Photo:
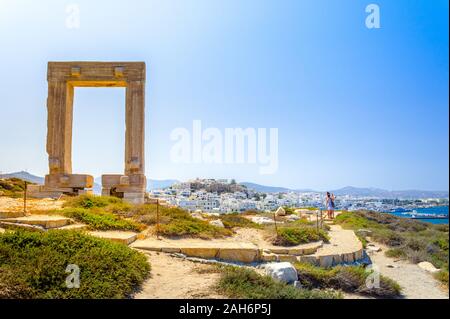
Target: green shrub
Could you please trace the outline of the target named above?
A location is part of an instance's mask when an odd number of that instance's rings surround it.
[[[91,229],[100,230],[112,230],[139,231],[145,229],[145,225],[143,225],[131,220],[124,219],[111,213],[110,213],[96,209],[74,208],[65,208],[58,212],[81,223],[87,224]]]
[[[5,179],[0,179],[0,196],[6,196],[14,198],[22,197],[24,193],[25,185],[25,181],[21,179],[17,178],[7,178]],[[27,184],[35,184],[33,183],[27,182],[29,183]]]
[[[145,279],[149,273],[150,267],[144,255],[124,245],[86,235],[75,231],[52,230],[45,233],[40,233],[23,231],[7,232],[0,235],[0,299],[5,298],[125,298],[130,296]],[[66,287],[65,280],[70,273],[66,273],[66,267],[70,264],[78,265],[80,272],[80,287],[70,289]]]
[[[448,286],[449,282],[449,273],[448,269],[446,270],[441,270],[438,272],[434,274],[434,277],[442,283],[447,286]]]
[[[183,237],[196,237],[205,239],[218,238],[232,235],[232,232],[228,229],[223,228],[214,226],[209,224],[208,222],[193,218],[191,219],[179,219],[173,220],[166,224],[161,224],[159,229],[161,235],[168,236]]]
[[[396,258],[406,258],[412,262],[417,263],[423,261],[428,261],[439,268],[448,269],[448,264],[449,258],[448,249],[449,237],[448,232],[449,228],[448,225],[436,225],[399,217],[390,214],[364,211],[358,211],[354,212],[344,212],[336,217],[335,221],[343,227],[349,229],[357,230],[363,228],[368,229],[372,231],[371,237],[374,241],[382,243],[390,247],[386,255]]]
[[[233,235],[231,230],[215,226],[210,224],[206,221],[192,217],[190,213],[180,208],[159,205],[159,233],[164,236],[179,237],[192,237],[208,239],[213,238],[219,238]],[[124,212],[123,215],[136,221],[148,225],[156,225],[157,219],[157,204],[146,204],[144,205],[136,206],[129,210]]]
[[[404,250],[397,248],[393,248],[391,249],[387,249],[389,250],[385,251],[385,256],[392,258],[398,258],[402,259],[407,257],[406,253]]]
[[[262,226],[253,222],[247,218],[244,217],[238,214],[224,214],[219,217],[223,223],[226,228],[242,227],[249,228],[255,228],[260,229],[263,227]]]
[[[68,197],[63,205],[63,207],[79,208],[83,208],[87,209],[97,207],[102,208],[107,206],[111,204],[117,204],[122,203],[122,199],[110,196],[106,196],[84,195],[79,195],[81,196]]]
[[[353,293],[358,293],[373,296],[389,298],[397,297],[400,295],[401,289],[397,283],[389,278],[380,275],[380,287],[367,288],[366,281],[372,272],[361,266],[338,266],[331,268],[323,268],[305,263],[296,263],[295,266],[298,272],[299,280],[305,288],[331,288]]]
[[[258,275],[255,271],[245,268],[241,268],[229,266],[222,268],[221,277],[218,286],[219,291],[231,298],[262,299],[332,299],[341,298],[341,294],[330,291],[326,291],[302,289],[295,288],[293,285],[288,285],[284,283],[273,280],[271,277]]]
[[[307,226],[301,227],[282,227],[278,229],[278,233],[273,242],[274,245],[287,246],[293,246],[301,244],[306,243],[322,240],[329,241],[329,238],[325,231],[321,230],[317,230],[316,228]]]

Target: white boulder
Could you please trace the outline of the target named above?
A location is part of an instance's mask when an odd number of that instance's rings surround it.
[[[251,219],[254,223],[262,225],[267,224],[273,224],[274,222],[274,220],[267,217],[261,216],[254,216],[256,217],[252,217]]]
[[[298,280],[298,276],[297,271],[293,265],[291,263],[287,262],[282,262],[278,263],[270,263],[265,266],[265,270],[266,274],[276,280],[288,283],[293,283]]]
[[[435,273],[440,271],[440,269],[438,269],[432,264],[430,262],[426,262],[424,261],[425,262],[420,262],[418,265],[420,268],[426,271],[431,273]]]
[[[220,219],[215,219],[217,220],[213,220],[209,221],[209,224],[217,227],[224,228],[224,224],[223,223]]]
[[[279,206],[275,213],[277,217],[278,216],[285,216],[286,214],[286,212],[283,207],[280,206],[280,208]]]
[[[382,249],[379,247],[373,244],[368,244],[366,250],[369,252],[380,252]]]

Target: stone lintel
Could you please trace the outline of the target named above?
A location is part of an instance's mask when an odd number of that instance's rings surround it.
[[[146,77],[145,68],[146,70],[145,62],[99,62],[77,61],[72,61],[68,62],[48,62],[48,66],[47,81],[63,81],[65,82],[74,81],[75,85],[73,86],[89,86],[89,81],[91,81],[92,86],[103,86],[101,85],[95,85],[97,82],[108,81],[112,83],[116,82],[120,82],[123,84],[130,81],[145,81]]]

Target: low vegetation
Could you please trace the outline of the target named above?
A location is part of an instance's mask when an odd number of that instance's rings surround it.
[[[234,233],[229,229],[223,228],[212,225],[206,220],[202,220],[195,218],[188,212],[180,208],[164,206],[160,205],[158,209],[156,204],[145,204],[143,205],[135,206],[124,210],[116,209],[115,214],[131,219],[139,223],[151,226],[155,226],[159,220],[159,234],[164,236],[175,237],[188,237],[208,239],[215,238],[219,238],[232,235]],[[112,211],[107,206],[106,209]]]
[[[118,216],[112,213],[95,208],[90,209],[82,208],[65,208],[58,212],[65,216],[73,219],[81,223],[88,225],[90,229],[99,230],[114,230],[133,231],[137,232],[141,231],[145,229],[145,225],[138,223],[134,221],[125,219]]]
[[[236,227],[251,228],[261,229],[264,228],[260,225],[251,221],[251,220],[237,213],[232,213],[230,214],[224,214],[220,216],[220,218],[226,228],[230,228],[231,229]]]
[[[329,239],[327,232],[330,228],[328,226],[321,228],[317,228],[314,222],[310,222],[305,219],[301,219],[291,222],[287,222],[277,229],[277,233],[272,243],[275,245],[284,246],[293,246],[306,243],[322,240],[328,243]]]
[[[44,233],[39,233],[23,231],[7,232],[0,235],[0,298],[125,298],[129,297],[144,280],[149,272],[150,267],[144,255],[131,249],[124,245],[86,235],[79,232],[54,230]],[[68,265],[78,265],[80,272],[79,288],[67,289],[66,280],[71,271],[66,272]]]
[[[21,179],[17,178],[7,178],[3,179],[4,178],[0,179],[0,196],[6,196],[15,198],[23,196],[25,187],[25,183],[26,182]],[[28,183],[31,184],[33,183]]]
[[[69,199],[64,205],[63,213],[67,216],[87,224],[96,229],[115,229],[139,231],[148,226],[155,226],[159,220],[158,233],[163,236],[176,237],[192,237],[208,239],[213,238],[218,238],[232,235],[231,230],[211,225],[207,221],[198,219],[193,217],[186,210],[160,205],[158,209],[156,204],[134,205],[124,202],[120,198],[100,196],[84,195]]]
[[[323,268],[304,263],[297,263],[295,266],[299,275],[299,280],[304,287],[310,289],[317,288],[321,289],[330,288],[352,293],[358,293],[371,296],[386,298],[392,298],[400,296],[401,290],[400,286],[394,281],[384,276],[380,275],[379,280],[379,286],[376,285],[377,280],[372,280],[369,276],[374,275],[372,271],[362,266],[338,266],[331,268]],[[367,286],[366,281],[372,284]]]
[[[291,285],[276,281],[270,277],[260,275],[251,269],[228,266],[222,268],[221,275],[218,285],[218,290],[223,294],[231,298],[258,299],[336,299],[342,297],[340,293],[332,291],[313,289],[299,289]]]
[[[384,253],[389,257],[407,259],[414,263],[425,261],[431,262],[435,266],[441,269],[441,273],[436,277],[442,282],[448,285],[449,241],[449,225],[437,225],[399,217],[389,214],[364,211],[359,211],[355,212],[344,212],[336,217],[336,222],[345,228],[357,231],[363,229],[368,230],[370,238],[377,242],[387,245],[390,248]]]
[[[306,243],[318,241],[320,240],[329,241],[329,238],[327,234],[324,230],[315,228],[310,226],[299,226],[297,227],[282,227],[278,229],[277,235],[273,241],[273,245],[286,246],[293,246]]]

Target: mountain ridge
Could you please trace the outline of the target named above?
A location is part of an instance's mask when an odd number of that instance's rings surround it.
[[[417,190],[413,189],[407,190],[393,190],[393,191],[372,187],[362,187],[346,186],[341,188],[329,191],[338,196],[371,197],[391,199],[396,198],[414,199],[419,198],[449,198],[449,191],[437,191]],[[300,193],[307,192],[324,192],[310,189],[292,189],[283,187],[263,185],[250,182],[240,182],[239,184],[245,185],[247,188],[252,189],[258,192],[274,193],[287,192],[296,192]],[[43,184],[45,178],[23,171],[4,174],[0,174],[0,178],[10,178],[15,177],[35,183]],[[169,187],[175,183],[180,181],[173,179],[155,180],[157,179],[148,179],[147,186],[147,190],[151,190],[165,188]],[[101,193],[101,177],[94,178],[94,193]]]

